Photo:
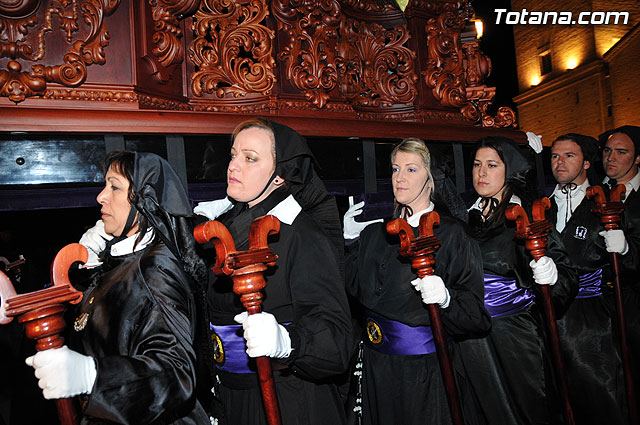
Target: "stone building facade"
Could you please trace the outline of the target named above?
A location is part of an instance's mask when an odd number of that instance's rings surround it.
[[[543,143],[548,146],[559,135],[570,132],[576,132],[595,136],[610,128],[626,124],[640,125],[640,76],[638,72],[640,65],[640,3],[633,0],[570,0],[562,3],[546,0],[511,0],[511,10],[523,15],[522,10],[527,9],[526,21],[513,25],[519,93],[514,99],[517,106],[519,126],[524,131],[532,131],[543,136]],[[531,24],[532,12],[540,12],[547,24]],[[561,24],[561,18],[571,16],[572,24]]]

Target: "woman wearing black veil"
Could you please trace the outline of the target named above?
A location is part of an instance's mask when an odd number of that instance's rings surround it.
[[[461,342],[462,359],[487,423],[493,425],[537,425],[553,423],[553,384],[549,369],[549,357],[545,343],[539,285],[549,285],[556,314],[559,319],[577,292],[577,277],[554,228],[549,236],[546,256],[534,262],[524,246],[524,241],[515,237],[516,223],[505,218],[505,211],[509,206],[519,204],[527,211],[531,211],[532,193],[527,184],[527,174],[532,167],[523,150],[510,139],[502,137],[489,137],[479,141],[476,147],[472,174],[477,200],[469,210],[469,232],[479,242],[484,272],[485,288],[484,303],[492,318],[492,328],[486,337]]]
[[[82,423],[162,424],[208,424],[209,418],[195,397],[195,352],[194,348],[196,311],[193,295],[197,282],[206,281],[206,267],[197,255],[188,217],[192,216],[190,205],[180,179],[166,161],[154,154],[117,151],[107,155],[104,162],[106,186],[98,196],[105,231],[115,237],[107,244],[102,265],[98,267],[78,309],[68,347],[40,352],[26,360],[34,369],[45,398],[64,398],[80,395],[82,406]]]
[[[267,356],[272,358],[275,383],[283,424],[345,424],[345,414],[336,379],[346,371],[350,360],[351,328],[349,310],[340,269],[342,241],[339,218],[334,198],[325,189],[314,169],[314,159],[304,139],[291,128],[275,122],[262,119],[253,119],[239,124],[234,131],[227,176],[230,210],[218,218],[229,229],[238,251],[248,249],[249,228],[254,219],[271,213],[281,221],[280,233],[269,239],[269,246],[278,256],[277,265],[265,272],[266,286],[264,292],[263,313],[247,317],[238,295],[233,293],[231,279],[225,276],[217,277],[209,286],[209,315],[216,344],[214,360],[219,383],[217,390],[224,409],[224,417],[217,418],[223,423],[248,425],[267,423],[253,357]]]

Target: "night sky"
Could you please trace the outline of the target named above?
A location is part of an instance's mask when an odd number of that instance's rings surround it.
[[[505,9],[510,10],[510,0],[475,0],[472,4],[476,13],[476,17],[482,19],[484,26],[484,34],[480,44],[482,51],[492,60],[492,73],[485,81],[486,86],[493,86],[497,88],[494,103],[495,107],[508,106],[515,108],[512,98],[518,94],[518,87],[513,36],[513,26],[502,23],[499,25],[495,25],[496,17],[495,9]]]

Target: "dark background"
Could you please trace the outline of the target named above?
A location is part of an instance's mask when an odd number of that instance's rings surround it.
[[[492,72],[485,82],[488,87],[497,87],[494,103],[494,107],[508,106],[515,110],[515,104],[512,100],[518,93],[517,71],[515,60],[515,52],[513,34],[513,26],[502,23],[497,26],[495,9],[505,9],[510,10],[510,0],[485,1],[481,0],[475,0],[472,5],[476,13],[476,17],[483,21],[484,33],[480,43],[481,50],[492,60]]]

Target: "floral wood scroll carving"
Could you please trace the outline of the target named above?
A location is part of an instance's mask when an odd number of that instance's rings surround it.
[[[482,123],[483,127],[516,127],[517,125],[515,112],[510,108],[505,106],[498,108],[496,115],[493,117],[488,114],[487,110],[490,105],[489,103],[485,103],[481,105]]]
[[[50,0],[40,22],[36,13],[40,5],[40,0],[14,0],[13,6],[5,4],[0,7],[0,57],[10,57],[6,70],[0,70],[0,94],[17,103],[22,101],[27,97],[44,94],[48,82],[55,82],[70,87],[76,87],[85,81],[87,74],[87,66],[93,64],[102,64],[106,62],[104,49],[108,44],[109,36],[104,19],[113,14],[119,5],[120,0]],[[19,59],[36,62],[44,58],[46,50],[46,40],[56,35],[55,30],[64,33],[66,42],[71,45],[61,64],[52,66],[33,65],[31,72],[23,71]],[[30,36],[30,28],[34,28],[33,32]],[[54,22],[58,24],[56,29]]]
[[[410,35],[406,25],[397,25],[393,30],[387,30],[379,24],[371,24],[351,19],[344,19],[340,31],[341,39],[338,45],[338,53],[344,60],[338,67],[340,79],[340,92],[347,99],[351,101],[355,108],[388,108],[398,104],[411,105],[417,94],[415,84],[419,79],[414,70],[415,53],[405,46]]]
[[[342,0],[342,3],[346,6],[362,11],[367,12],[386,12],[399,9],[393,0],[388,1],[368,0]]]
[[[430,19],[426,27],[428,51],[427,70],[423,73],[428,87],[432,88],[433,95],[444,105],[459,108],[463,107],[467,103],[465,91],[464,59],[460,39],[460,35],[465,23],[465,19],[452,13],[444,13],[436,19]]]
[[[287,77],[299,90],[303,91],[305,98],[319,108],[323,108],[329,98],[329,92],[337,86],[338,80],[337,63],[343,59],[336,56],[337,33],[339,29],[341,8],[337,0],[273,0],[272,9],[274,17],[278,20],[278,30],[285,30],[288,37],[288,44],[284,46],[277,57],[286,64]]]
[[[445,12],[456,12],[464,9],[471,2],[468,0],[410,0],[406,8],[413,8],[427,11],[432,13],[439,14]]]
[[[180,20],[196,11],[200,3],[200,0],[149,0],[148,2],[152,9],[153,28],[154,32],[152,37],[152,41],[155,47],[152,50],[153,57],[146,55],[142,58],[151,66],[151,74],[155,76],[161,83],[166,83],[170,78],[170,72],[167,72],[167,68],[182,62],[184,57],[184,51],[182,43],[183,32],[180,26]]]
[[[265,0],[251,0],[247,5],[241,5],[233,0],[202,0],[200,8],[195,14],[193,27],[195,37],[189,48],[189,57],[197,69],[192,76],[191,89],[196,96],[201,96],[205,93],[214,93],[221,98],[228,94],[238,97],[245,96],[250,93],[270,94],[275,82],[275,77],[272,70],[275,64],[272,54],[272,40],[275,36],[274,32],[261,23],[269,13]]]
[[[515,113],[509,108],[505,107],[499,108],[498,115],[494,118],[489,116],[487,111],[495,95],[495,88],[486,86],[483,82],[491,71],[491,62],[480,50],[474,33],[470,40],[463,42],[462,37],[468,14],[446,12],[435,18],[429,20],[426,27],[429,57],[424,75],[427,86],[432,88],[432,93],[443,105],[459,108],[463,116],[467,119],[480,123],[484,126],[499,127],[515,125]]]

